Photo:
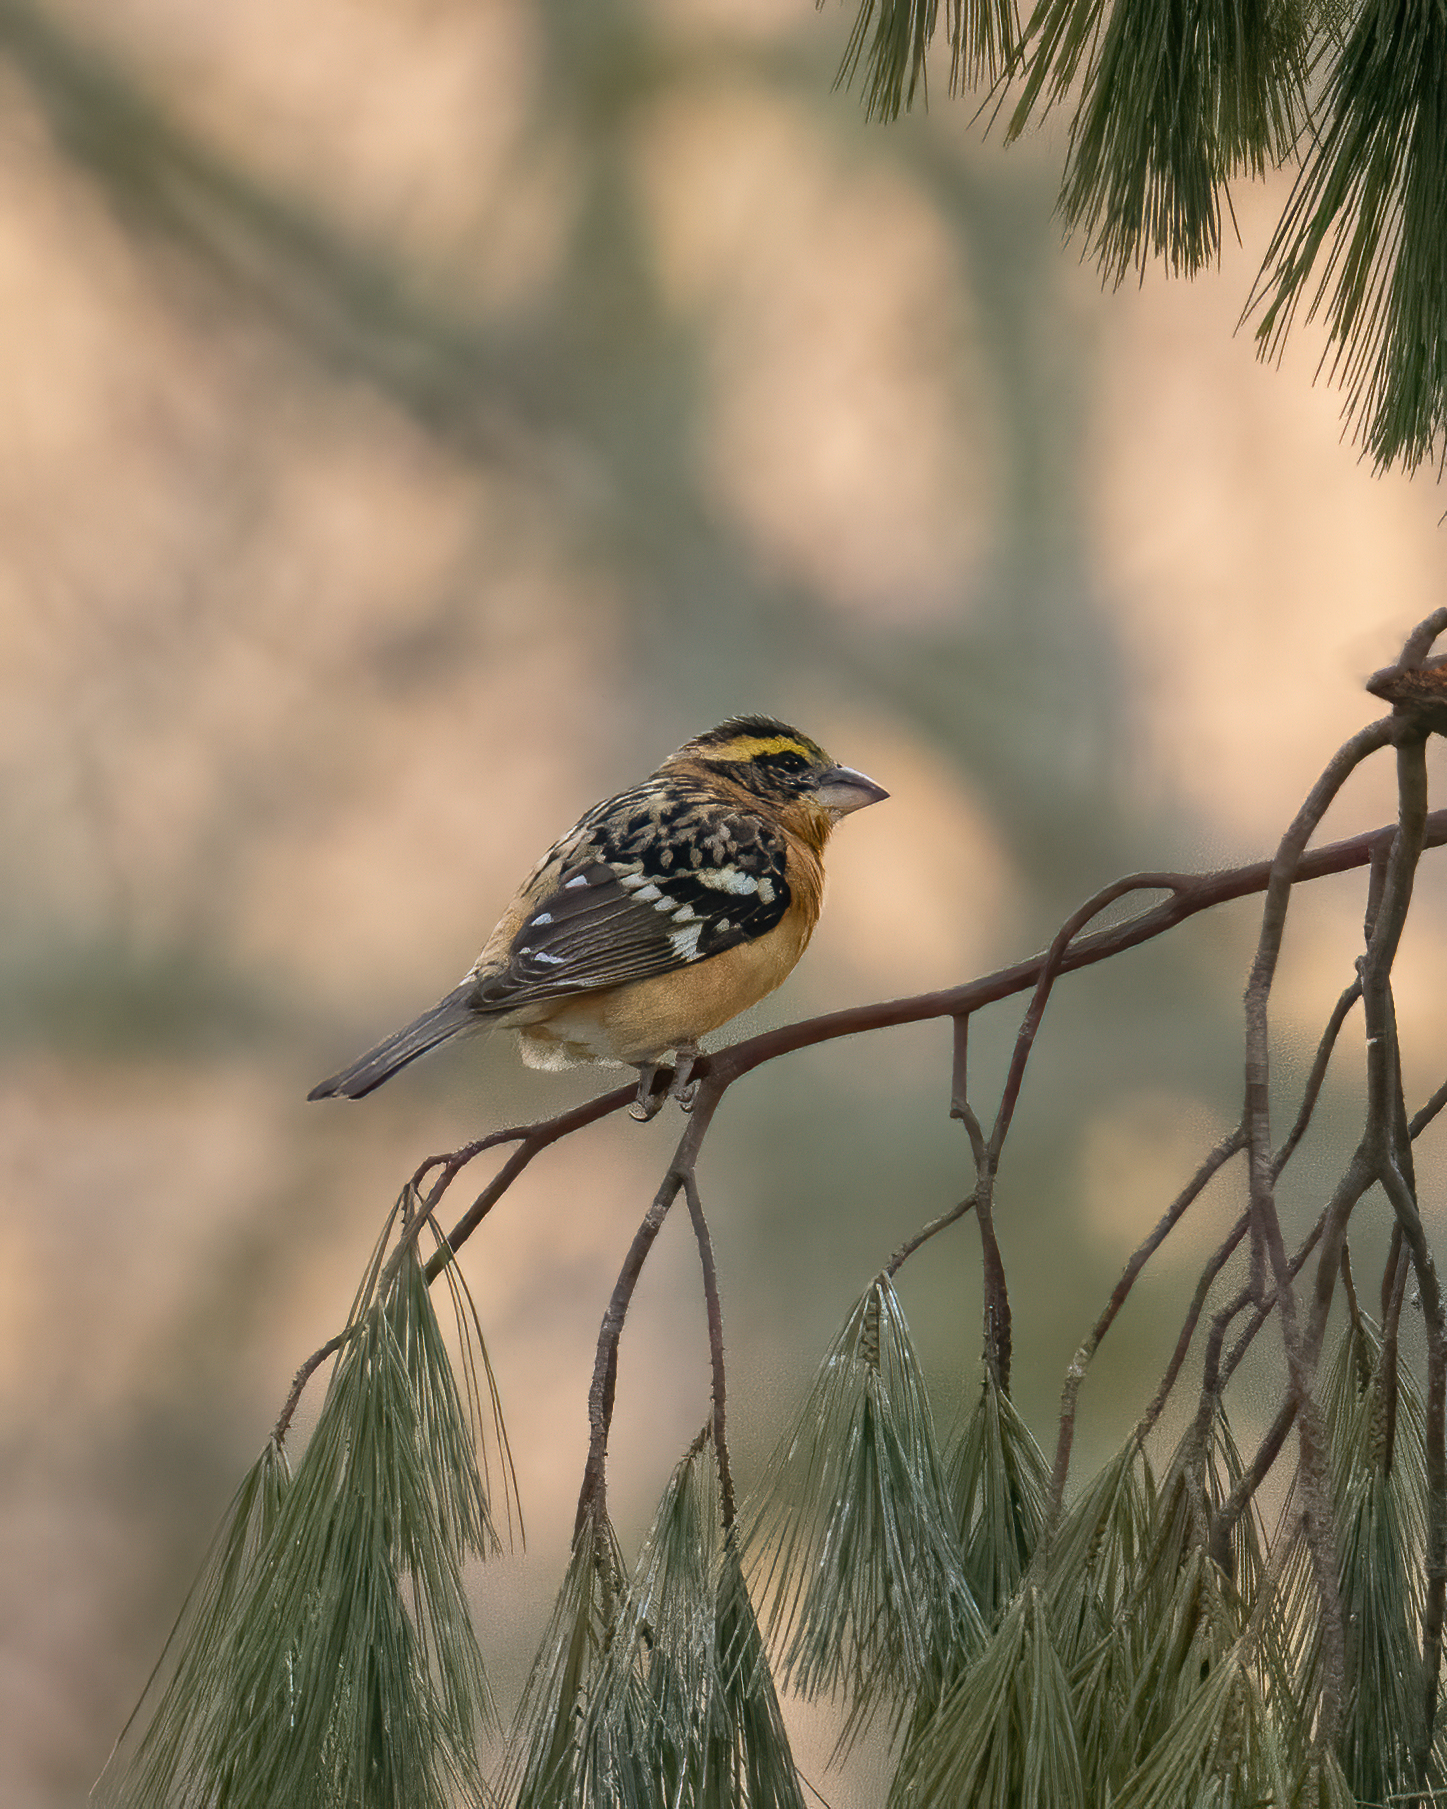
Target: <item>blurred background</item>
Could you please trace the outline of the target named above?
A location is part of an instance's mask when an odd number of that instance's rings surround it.
[[[226,9],[191,0],[0,5],[0,1364],[0,1806],[79,1805],[143,1684],[228,1496],[267,1434],[298,1362],[340,1325],[383,1214],[422,1156],[613,1084],[609,1076],[523,1074],[504,1039],[446,1051],[359,1106],[305,1104],[306,1088],[454,984],[531,860],[592,801],[640,777],[685,737],[740,709],[783,715],[893,793],[839,833],[826,918],[801,970],[741,1029],[962,980],[1035,951],[1081,898],[1122,871],[1260,858],[1338,743],[1377,712],[1360,683],[1447,594],[1442,488],[1362,466],[1304,330],[1274,372],[1235,327],[1286,183],[1233,195],[1241,236],[1218,275],[1106,293],[1051,217],[1065,141],[1050,129],[1007,152],[940,77],[931,111],[882,128],[831,86],[851,15],[798,0],[262,0]],[[1016,1396],[1046,1442],[1063,1370],[1129,1252],[1240,1107],[1239,999],[1255,931],[1249,902],[1059,989],[1028,1082],[996,1208],[1016,1308]],[[756,1074],[729,1096],[701,1171],[724,1286],[737,1469],[747,1486],[851,1303],[898,1241],[969,1188],[967,1146],[948,1109],[949,1029],[939,1023],[804,1053]],[[586,1442],[586,1387],[601,1308],[678,1131],[671,1111],[647,1128],[616,1119],[540,1158],[465,1253],[513,1432],[529,1543],[476,1581],[483,1646],[509,1708],[561,1574]],[[623,1344],[611,1498],[628,1549],[709,1400],[696,1256],[681,1218],[651,1260]],[[1081,1473],[1124,1434],[1161,1370],[1199,1263],[1237,1207],[1237,1180],[1208,1192],[1112,1334],[1082,1401]],[[1299,899],[1275,1006],[1284,1087],[1352,970],[1364,887],[1355,875]],[[945,1424],[979,1360],[978,1264],[969,1220],[900,1281]],[[1426,863],[1398,995],[1414,1102],[1447,1070],[1441,855]],[[792,1710],[809,1774],[837,1809],[878,1800],[867,1762],[828,1773],[828,1731]],[[1350,1111],[1311,1142],[1287,1208],[1305,1225],[1355,1128]],[[972,1037],[979,1108],[989,1111],[1019,1009],[992,1011]],[[1328,825],[1344,835],[1391,816],[1388,768],[1357,779]],[[1361,1063],[1350,1051],[1330,1095],[1348,1106]],[[1427,1138],[1422,1172],[1440,1201],[1443,1159]]]

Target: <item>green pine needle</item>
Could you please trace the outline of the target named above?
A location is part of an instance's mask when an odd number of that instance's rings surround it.
[[[913,105],[916,92],[925,80],[926,52],[935,30],[938,0],[862,0],[850,34],[836,83],[852,86],[862,61],[867,65],[864,89],[867,118],[895,121],[904,107]]]
[[[570,1561],[547,1628],[527,1680],[514,1723],[504,1788],[519,1809],[574,1809],[590,1800],[583,1792],[588,1773],[587,1746],[581,1734],[613,1636],[623,1582],[621,1559],[611,1527],[595,1513],[586,1514],[575,1536]]]
[[[1187,1709],[1204,1679],[1221,1664],[1247,1630],[1242,1598],[1203,1550],[1204,1525],[1187,1486],[1187,1446],[1174,1463],[1161,1491],[1133,1435],[1087,1487],[1052,1540],[1046,1576],[1057,1648],[1069,1669],[1081,1766],[1089,1802],[1111,1801]],[[1228,1428],[1218,1420],[1215,1451],[1200,1475],[1203,1504],[1217,1506],[1238,1466]],[[1276,1646],[1261,1632],[1252,1648],[1259,1673],[1272,1679],[1273,1701],[1279,1712],[1293,1708]]]
[[[1259,289],[1272,293],[1256,334],[1264,352],[1275,352],[1317,269],[1320,273],[1307,308],[1308,319],[1322,312],[1327,322],[1332,374],[1347,390],[1348,407],[1379,470],[1398,458],[1409,468],[1447,453],[1447,14],[1438,0],[1371,0],[1360,12],[1330,77],[1323,113],[1326,119],[1265,257]]]
[[[1220,1809],[1285,1802],[1287,1794],[1280,1744],[1243,1640],[1228,1651],[1188,1695],[1184,1705],[1115,1798],[1114,1809]]]
[[[198,1772],[205,1762],[197,1747],[198,1725],[217,1685],[217,1654],[227,1652],[260,1556],[273,1545],[280,1504],[291,1477],[284,1453],[270,1440],[234,1496],[201,1572],[182,1609],[146,1690],[149,1695],[170,1659],[174,1666],[133,1756],[125,1757],[127,1738],[145,1703],[144,1695],[119,1738],[111,1764],[121,1763],[115,1776],[101,1782],[102,1800],[146,1805],[185,1801],[180,1781]]]
[[[1359,1798],[1370,1801],[1409,1791],[1415,1782],[1413,1748],[1422,1717],[1421,1619],[1424,1589],[1424,1497],[1413,1493],[1402,1475],[1407,1466],[1396,1463],[1390,1475],[1371,1464],[1356,1475],[1338,1520],[1343,1618],[1350,1631],[1348,1657],[1351,1689],[1339,1746],[1343,1769]]]
[[[846,1744],[885,1702],[901,1715],[923,1681],[953,1672],[961,1656],[979,1647],[984,1628],[963,1573],[926,1393],[897,1297],[886,1276],[873,1281],[830,1349],[793,1431],[781,1443],[768,1466],[745,1540],[754,1575],[770,1596],[769,1635],[790,1685],[808,1698],[842,1692],[848,1707]]]
[[[493,1710],[462,1582],[463,1561],[496,1546],[468,1421],[416,1255],[409,1250],[378,1302],[369,1298],[381,1270],[375,1258],[313,1435],[289,1487],[279,1490],[280,1458],[265,1457],[238,1497],[174,1674],[117,1794],[123,1803],[235,1809],[432,1809],[483,1796],[475,1743]]]
[[[1121,1696],[1114,1739],[1102,1745],[1102,1772],[1118,1782],[1172,1739],[1182,1717],[1190,1712],[1204,1682],[1217,1673],[1232,1653],[1242,1648],[1242,1619],[1237,1601],[1226,1589],[1220,1571],[1199,1547],[1192,1547],[1172,1566],[1168,1543],[1156,1546],[1162,1574],[1144,1574],[1120,1634],[1132,1641],[1129,1687]]]
[[[1077,1663],[1120,1623],[1120,1618],[1138,1591],[1143,1576],[1156,1580],[1157,1572],[1147,1563],[1159,1509],[1154,1480],[1137,1440],[1133,1436],[1087,1485],[1065,1514],[1051,1541],[1047,1574],[1056,1636],[1066,1663]]]
[[[620,1595],[611,1541],[601,1542],[586,1521],[520,1717],[522,1741],[514,1771],[522,1778],[519,1805],[579,1809],[803,1809],[802,1797],[764,1650],[732,1541],[722,1530],[712,1442],[704,1435],[674,1470],[649,1530],[632,1581]]]
[[[1294,1785],[1288,1800],[1288,1809],[1358,1809],[1358,1798],[1351,1788],[1334,1754],[1319,1747],[1313,1747]]]
[[[1404,1367],[1398,1371],[1396,1420],[1390,1469],[1385,1470],[1385,1384],[1380,1336],[1367,1319],[1361,1318],[1346,1327],[1326,1372],[1323,1403],[1333,1458],[1333,1487],[1342,1616],[1347,1631],[1347,1699],[1339,1746],[1343,1774],[1361,1802],[1374,1802],[1409,1795],[1417,1785],[1413,1752],[1419,1733],[1424,1695],[1421,1653],[1427,1502],[1424,1406],[1416,1381]],[[1316,1697],[1321,1656],[1315,1590],[1303,1537],[1297,1529],[1289,1551],[1284,1586],[1289,1595],[1293,1650],[1304,1700]],[[1431,1782],[1440,1788],[1447,1782],[1437,1762]]]
[[[515,1521],[517,1542],[526,1542],[516,1475],[498,1389],[475,1302],[456,1261],[448,1261],[442,1271],[451,1301],[461,1357],[454,1371],[463,1385],[467,1427],[475,1462],[479,1465],[483,1497],[489,1518],[488,1541],[495,1549],[504,1542],[492,1522],[492,1505],[500,1495],[507,1547],[512,1547]],[[494,1464],[498,1474],[494,1485]]]
[[[719,1686],[710,1725],[705,1785],[696,1798],[697,1809],[803,1809],[803,1800],[760,1630],[755,1615],[734,1541],[725,1541],[718,1574],[715,1647]]]
[[[1159,255],[1178,273],[1194,274],[1219,255],[1222,205],[1228,178],[1237,173],[1259,175],[1290,154],[1304,113],[1304,24],[1297,0],[1115,0],[1107,13],[1105,0],[1040,0],[1026,33],[1034,43],[1008,136],[1017,137],[1043,97],[1047,106],[1059,103],[1081,82],[1060,209],[1068,227],[1084,231],[1108,281],[1116,282]]]
[[[1044,1526],[1049,1484],[1048,1466],[1039,1447],[1008,1396],[1002,1393],[986,1366],[980,1394],[953,1447],[947,1466],[948,1492],[963,1553],[965,1575],[987,1625],[993,1625],[1013,1597],[1029,1567]]]
[[[1155,1577],[1148,1564],[1156,1503],[1149,1467],[1132,1438],[1088,1485],[1050,1541],[1046,1581],[1055,1647],[1067,1669],[1075,1710],[1075,1728],[1087,1801],[1106,1801],[1106,1783],[1118,1784],[1124,1771],[1119,1759],[1123,1728],[1148,1652],[1156,1605],[1140,1601],[1141,1580]]]
[[[914,103],[917,92],[927,96],[927,52],[938,22],[938,0],[860,0],[839,72],[838,85],[851,86],[864,65],[863,91],[867,118],[891,121]],[[992,84],[1010,67],[1021,38],[1015,0],[946,0],[951,61],[949,84],[953,93],[980,83]]]
[[[1069,1684],[1051,1639],[1046,1600],[1038,1585],[1026,1583],[980,1654],[945,1694],[935,1712],[905,1746],[890,1797],[891,1809],[936,1809],[943,1805],[969,1805],[971,1809],[1086,1809]]]
[[[711,1441],[701,1439],[673,1472],[647,1536],[600,1665],[580,1736],[585,1753],[586,1792],[578,1800],[628,1809],[660,1809],[663,1804],[696,1802],[703,1782],[719,1688],[716,1629],[720,1527]]]
[[[1265,1548],[1267,1543],[1258,1508],[1254,1500],[1248,1510],[1238,1518],[1233,1529],[1231,1548],[1231,1571],[1238,1599],[1255,1601],[1263,1584],[1266,1568]],[[1231,1492],[1242,1477],[1245,1469],[1224,1404],[1218,1403],[1206,1472],[1207,1497],[1213,1513],[1224,1506]]]

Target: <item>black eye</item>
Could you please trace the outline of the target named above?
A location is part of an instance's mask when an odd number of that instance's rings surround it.
[[[776,754],[771,757],[770,763],[778,769],[791,774],[797,774],[807,770],[808,763],[804,757],[796,752],[788,751]]]

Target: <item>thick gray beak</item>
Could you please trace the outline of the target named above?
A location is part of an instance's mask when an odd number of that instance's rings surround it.
[[[887,798],[888,792],[861,772],[844,766],[835,766],[823,773],[814,789],[815,798],[820,805],[839,817]]]

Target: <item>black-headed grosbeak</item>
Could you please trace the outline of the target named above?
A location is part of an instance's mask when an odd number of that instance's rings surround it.
[[[865,774],[835,763],[819,745],[778,720],[736,717],[685,744],[643,783],[595,806],[540,859],[463,981],[432,1009],[313,1090],[308,1098],[363,1097],[424,1052],[465,1029],[491,1022],[517,1030],[523,1060],[532,1067],[560,1068],[587,1061],[636,1066],[641,1072],[635,1115],[648,1116],[663,1102],[652,1086],[663,1056],[673,1056],[672,1096],[683,1097],[699,1040],[780,986],[806,948],[823,904],[825,844],[839,818],[889,795]]]

